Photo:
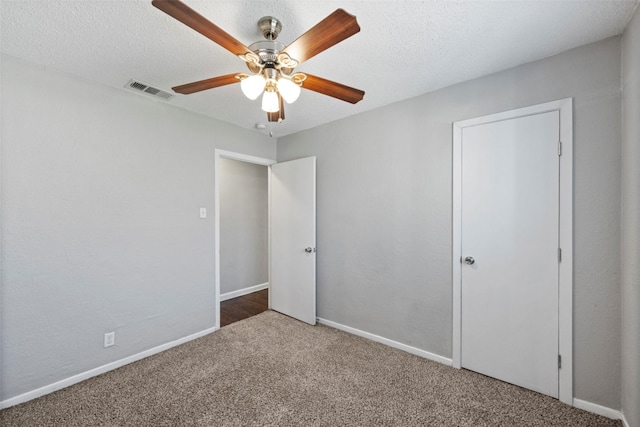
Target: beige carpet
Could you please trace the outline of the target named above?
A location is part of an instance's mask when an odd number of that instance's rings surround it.
[[[18,426],[300,426],[619,426],[621,423],[570,407],[550,398],[464,370],[458,370],[405,353],[401,351],[323,326],[309,326],[271,311],[226,327],[215,333],[27,403],[0,411],[0,426]]]

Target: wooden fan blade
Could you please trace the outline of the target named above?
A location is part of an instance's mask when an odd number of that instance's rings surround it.
[[[363,99],[365,92],[339,83],[305,73],[307,78],[302,83],[302,87],[309,90],[329,96],[354,104],[355,104]]]
[[[321,52],[333,46],[360,31],[360,28],[355,17],[342,9],[338,9],[331,14],[302,35],[283,50],[291,57],[301,63],[311,58]]]
[[[267,117],[269,122],[280,122],[284,120],[285,118],[284,108],[284,104],[282,96],[278,93],[279,107],[279,111],[272,113],[267,112]]]
[[[178,0],[153,0],[152,5],[179,21],[195,30],[234,54],[238,55],[252,52],[249,48],[217,26],[202,16],[185,4]]]
[[[190,83],[178,86],[172,88],[172,90],[178,93],[185,94],[189,94],[226,85],[241,82],[236,76],[238,74],[229,74],[221,76],[203,80]]]

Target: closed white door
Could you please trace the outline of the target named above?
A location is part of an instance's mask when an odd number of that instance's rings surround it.
[[[281,313],[313,325],[316,323],[316,157],[310,157],[271,165],[270,186],[270,242],[271,246],[270,259],[270,308]]]
[[[468,127],[462,129],[461,209],[461,365],[465,368],[558,398],[558,335],[559,159],[558,152],[559,130],[559,112],[553,111]]]

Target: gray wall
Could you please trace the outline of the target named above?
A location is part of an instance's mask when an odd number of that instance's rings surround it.
[[[622,186],[623,208],[622,215],[623,239],[622,312],[622,409],[630,426],[640,426],[640,9],[637,9],[631,22],[624,33],[623,42],[623,118],[624,122],[622,152]]]
[[[4,56],[2,60],[2,154],[2,284],[0,401],[214,326],[214,148],[221,148],[274,159],[276,145],[267,137],[136,95],[87,82]],[[103,333],[116,330],[116,346],[103,349]],[[209,208],[208,219],[199,219],[199,207]]]
[[[222,294],[269,282],[268,281],[268,170],[266,166],[221,158],[219,163],[220,213],[220,285]]]
[[[536,62],[454,86],[279,139],[278,161],[317,155],[318,257],[318,316],[448,357],[452,356],[452,279],[451,275],[452,161],[452,122],[567,97],[574,97],[574,370],[575,397],[613,408],[620,408],[620,192],[621,139],[620,38],[612,38]]]

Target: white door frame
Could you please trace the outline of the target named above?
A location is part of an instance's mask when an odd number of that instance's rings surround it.
[[[220,329],[220,200],[219,171],[220,159],[222,158],[241,161],[260,165],[269,166],[276,163],[276,160],[258,157],[219,149],[215,149],[214,178],[214,220],[215,226],[214,230],[215,236],[214,240],[215,266],[215,289],[214,293],[215,303],[215,330]],[[268,259],[268,264],[270,267],[270,259]],[[270,257],[270,251],[268,251],[268,257]],[[270,189],[269,183],[267,188]],[[270,174],[268,174],[269,178],[270,181]],[[269,230],[268,235],[271,235]]]
[[[562,366],[559,372],[559,400],[570,405],[573,405],[573,385],[572,322],[573,308],[572,299],[573,277],[573,251],[572,247],[573,227],[572,201],[573,191],[573,156],[572,152],[573,140],[572,126],[573,120],[572,97],[533,106],[461,121],[453,122],[453,244],[452,257],[453,291],[453,366],[461,369],[461,316],[462,312],[461,301],[461,246],[462,148],[462,130],[467,127],[553,111],[559,111],[561,152],[560,160],[559,217],[559,244],[562,251],[562,257],[559,266],[559,353],[562,357]]]

